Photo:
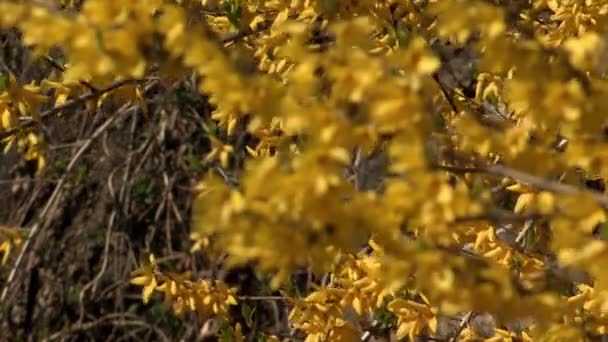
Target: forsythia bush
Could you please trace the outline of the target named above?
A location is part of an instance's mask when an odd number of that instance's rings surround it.
[[[259,272],[272,275],[271,287],[283,291],[295,269],[309,268],[323,280],[310,295],[289,297],[291,326],[307,335],[306,341],[358,341],[367,333],[365,323],[381,312],[393,318],[393,338],[406,340],[515,341],[581,341],[608,334],[608,251],[604,181],[608,175],[608,3],[603,0],[295,0],[241,1],[237,0],[45,1],[1,1],[0,27],[20,30],[24,41],[38,56],[47,56],[53,48],[62,50],[62,70],[39,84],[21,84],[11,75],[5,75],[0,96],[0,136],[6,149],[17,148],[27,160],[36,160],[41,171],[45,165],[45,143],[36,123],[78,101],[94,108],[102,98],[143,103],[140,81],[154,76],[166,84],[192,71],[199,76],[201,92],[209,96],[221,134],[210,137],[213,148],[204,161],[217,166],[197,185],[192,234],[196,249],[211,255],[226,252],[226,266],[253,264]],[[203,321],[215,316],[230,321],[229,308],[239,300],[236,290],[221,282],[165,273],[153,258],[133,275],[132,283],[143,287],[144,303],[157,290],[177,314],[195,311]],[[251,133],[254,142],[240,150],[235,137]],[[248,153],[244,166],[233,162],[239,153]],[[233,329],[236,340],[244,340],[239,324]],[[456,327],[445,333],[444,322],[453,319]],[[5,258],[10,249],[1,245]]]

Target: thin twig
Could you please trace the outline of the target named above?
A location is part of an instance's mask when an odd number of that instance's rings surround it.
[[[114,225],[117,214],[116,208],[114,209],[111,214],[108,220],[105,237],[104,249],[103,254],[103,259],[101,267],[99,271],[93,279],[84,286],[80,292],[79,299],[81,304],[81,308],[84,309],[84,296],[87,290],[92,287],[92,294],[96,293],[98,283],[101,278],[107,269],[109,250],[112,233],[112,229]],[[81,318],[83,318],[83,310],[81,313]]]
[[[487,172],[484,168],[480,167],[464,167],[458,166],[442,165],[434,164],[436,165],[431,165],[431,168],[444,171],[449,172],[460,174],[469,173],[483,173]]]
[[[248,28],[246,29],[237,31],[229,34],[224,37],[221,38],[221,43],[226,44],[235,42],[253,33],[254,33],[254,31]]]
[[[432,168],[455,173],[484,173],[512,179],[518,182],[531,186],[540,190],[569,195],[574,195],[587,194],[604,207],[608,209],[608,197],[597,191],[581,188],[540,177],[518,170],[509,167],[501,164],[490,164],[488,165],[481,165],[470,167],[447,166],[441,165],[433,165]]]
[[[110,324],[110,325],[127,327],[132,326],[141,327],[145,327],[151,330],[163,341],[171,341],[162,330],[155,326],[128,314],[120,313],[112,313],[93,321],[74,325],[65,331],[61,331],[53,334],[43,341],[50,341],[58,339],[79,331],[85,331],[101,325]],[[129,319],[124,319],[127,317],[132,317]]]
[[[457,328],[454,332],[454,333],[449,340],[449,342],[456,342],[458,338],[466,326],[469,322],[473,315],[473,311],[468,311],[462,318]]]
[[[170,181],[166,172],[163,172],[163,179],[165,186],[165,190],[164,197],[163,201],[165,202],[164,211],[165,209],[165,235],[168,252],[169,254],[173,253],[172,243],[171,224],[171,212],[170,203],[171,193],[171,189],[173,182],[173,180]]]
[[[250,29],[252,28],[247,27],[243,29],[229,34],[219,39],[221,43],[225,45],[231,43],[233,43],[239,40],[248,36],[262,31],[270,27],[269,22],[263,22],[258,24],[255,29]]]
[[[539,189],[559,193],[570,195],[588,194],[596,201],[605,208],[608,208],[608,197],[597,191],[588,190],[550,180],[501,165],[489,165],[485,167],[486,172],[513,179],[519,182],[524,183]]]
[[[288,300],[288,298],[287,297],[279,296],[238,296],[238,300],[247,301],[245,300],[256,301],[281,301]]]
[[[139,82],[139,80],[129,79],[118,81],[105,88],[101,89],[97,91],[82,95],[45,111],[40,114],[40,118],[41,120],[47,117],[51,116],[69,108],[100,96],[123,86]],[[0,133],[0,140],[3,140],[15,134],[24,129],[33,127],[40,123],[38,120],[30,119],[23,122],[19,127],[4,131],[5,132]]]
[[[529,220],[538,219],[545,217],[538,213],[517,214],[510,211],[496,208],[492,208],[484,211],[478,214],[474,215],[459,216],[454,219],[454,222],[458,223],[474,221],[490,221],[502,223],[518,223],[525,222]]]
[[[2,294],[0,296],[0,302],[4,303],[11,284],[20,266],[26,252],[33,239],[38,232],[44,220],[50,209],[54,206],[55,202],[67,179],[70,172],[74,167],[84,153],[90,146],[94,140],[114,122],[116,116],[112,116],[103,123],[73,156],[63,175],[55,187],[53,192],[47,201],[40,214],[38,222],[32,227],[24,244],[20,251],[14,266],[13,266],[5,284]]]
[[[117,208],[115,207],[109,217],[106,230],[102,263],[101,267],[95,277],[83,287],[79,295],[80,311],[80,318],[79,322],[82,322],[84,315],[84,297],[89,288],[92,288],[91,293],[94,294],[97,292],[97,287],[101,278],[105,272],[107,268],[109,257],[110,242],[112,235],[112,229],[116,221],[118,214]],[[116,169],[110,173],[108,180],[108,189],[115,204],[117,200],[112,180]],[[116,112],[121,112],[126,109],[125,114],[129,112],[128,105],[124,105]],[[131,158],[128,156],[127,164]],[[107,137],[107,130],[104,136]]]
[[[443,96],[446,100],[454,113],[459,113],[459,111],[449,91],[448,90],[440,80],[437,74],[434,74],[433,77],[440,89]]]
[[[31,183],[40,181],[50,183],[55,183],[55,181],[48,179],[44,179],[40,180],[32,178],[18,178],[16,179],[0,179],[0,185],[5,185]]]
[[[65,72],[65,67],[60,64],[49,56],[44,56],[45,61],[46,61],[53,67],[58,70],[62,72]],[[88,82],[83,80],[82,79],[79,83],[89,89],[89,90],[93,92],[98,91],[98,89]]]
[[[524,241],[526,236],[529,231],[533,226],[534,220],[530,219],[526,220],[523,228],[519,233],[516,238],[515,242],[519,245],[520,249],[525,247]]]

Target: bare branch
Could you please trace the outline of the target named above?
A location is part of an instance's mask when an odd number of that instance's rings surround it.
[[[80,96],[47,110],[40,114],[40,118],[43,119],[85,102],[99,97],[104,94],[126,85],[140,82],[140,80],[130,79],[126,79],[115,82],[109,86]],[[27,121],[22,122],[20,127],[8,130],[0,133],[0,140],[3,140],[15,134],[24,129],[33,127],[39,124],[40,122],[29,118]]]
[[[544,178],[500,164],[490,164],[468,167],[437,165],[431,165],[432,168],[449,172],[462,174],[465,173],[483,173],[503,177],[510,178],[516,181],[533,187],[537,189],[561,194],[572,195],[588,194],[604,208],[608,208],[608,197],[597,191],[585,189]]]
[[[24,244],[20,251],[16,261],[8,277],[1,295],[0,296],[0,303],[4,303],[11,284],[20,266],[26,252],[33,239],[36,235],[45,221],[45,217],[54,206],[64,185],[68,178],[69,173],[74,167],[87,149],[91,146],[92,142],[113,123],[117,116],[115,115],[107,119],[93,134],[78,151],[74,154],[63,175],[55,187],[52,194],[47,201],[40,214],[38,222],[32,227]]]

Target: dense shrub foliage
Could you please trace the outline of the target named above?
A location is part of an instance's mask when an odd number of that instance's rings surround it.
[[[604,193],[604,180],[608,175],[608,4],[602,0],[400,0],[138,1],[87,0],[83,1],[1,1],[0,27],[18,30],[35,55],[53,61],[57,70],[39,84],[22,84],[11,74],[2,75],[0,99],[0,137],[6,150],[18,149],[26,160],[35,160],[41,173],[45,167],[45,138],[37,124],[73,105],[93,109],[106,101],[141,104],[141,115],[148,115],[141,82],[152,79],[168,85],[187,74],[194,74],[213,107],[212,124],[205,123],[212,150],[201,159],[208,172],[197,185],[192,221],[193,252],[225,258],[224,267],[254,265],[289,306],[291,337],[245,329],[232,317],[230,308],[242,301],[237,290],[216,279],[193,279],[187,274],[172,274],[160,268],[153,256],[133,274],[132,283],[142,287],[144,303],[158,291],[179,316],[193,311],[203,320],[218,319],[233,327],[222,334],[241,342],[249,332],[270,340],[305,338],[309,341],[352,341],[387,336],[399,340],[482,341],[577,341],[608,335],[608,247],[605,220],[608,198]],[[7,227],[0,230],[2,262],[26,239]],[[308,289],[294,291],[294,271],[309,270]]]

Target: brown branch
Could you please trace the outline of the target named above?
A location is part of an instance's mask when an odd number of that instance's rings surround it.
[[[96,320],[84,323],[80,323],[72,326],[67,329],[57,332],[44,339],[43,341],[53,341],[61,338],[65,339],[65,337],[78,332],[86,331],[99,326],[108,325],[118,326],[127,328],[128,327],[143,327],[149,329],[155,333],[160,340],[165,341],[171,341],[162,330],[152,324],[150,324],[133,315],[126,313],[111,313]]]
[[[60,64],[53,59],[49,56],[44,56],[45,61],[51,65],[54,68],[61,72],[65,72],[65,67]],[[83,80],[79,81],[79,83],[87,88],[91,91],[93,92],[98,91],[98,89],[88,82]]]
[[[249,28],[248,28],[241,30],[228,34],[224,37],[220,38],[220,40],[222,44],[226,44],[233,43],[245,37],[254,33],[254,31]]]
[[[535,188],[552,192],[570,195],[588,194],[596,201],[604,207],[608,209],[608,197],[597,191],[583,189],[570,185],[561,183],[543,178],[502,165],[488,165],[484,169],[489,173],[513,179],[519,182],[535,187]]]
[[[534,220],[530,219],[531,220],[526,220],[524,224],[524,228],[521,230],[517,236],[515,241],[518,246],[523,249],[525,247],[526,241],[525,242],[526,236],[530,230],[534,225]]]
[[[220,42],[225,45],[231,43],[233,43],[241,39],[259,32],[263,31],[271,27],[271,22],[266,21],[260,23],[253,29],[246,27],[236,32],[230,33],[223,37],[219,38]]]
[[[473,173],[484,173],[488,172],[483,168],[477,167],[467,167],[457,166],[443,165],[435,164],[430,166],[433,169],[440,170],[444,171],[458,174]]]
[[[238,296],[237,299],[243,301],[247,301],[245,300],[252,301],[284,301],[289,300],[289,298],[281,296]]]
[[[430,166],[435,169],[456,173],[483,173],[512,179],[516,181],[533,187],[537,189],[557,193],[569,195],[576,195],[585,194],[589,195],[604,208],[608,208],[608,197],[600,192],[592,190],[579,188],[575,186],[562,183],[530,174],[501,164],[491,164],[468,167],[438,165]]]
[[[540,219],[547,216],[536,213],[522,214],[517,214],[507,210],[493,208],[485,211],[479,214],[475,215],[460,216],[454,219],[454,223],[461,223],[473,221],[489,221],[497,223],[522,223],[527,221],[532,220]]]
[[[140,82],[140,80],[131,79],[128,79],[115,82],[109,86],[72,99],[60,105],[54,107],[45,111],[40,114],[40,119],[43,119],[75,106],[103,95],[104,94],[126,85]],[[39,124],[41,122],[30,118],[29,120],[22,122],[20,127],[14,128],[0,133],[0,140],[3,140],[15,134],[24,129],[31,128]]]
[[[462,318],[457,328],[449,340],[449,342],[456,342],[458,339],[460,335],[473,316],[474,315],[473,311],[468,311],[470,312],[465,313]]]
[[[63,175],[55,187],[52,193],[42,209],[37,221],[30,230],[28,235],[21,249],[13,267],[4,285],[4,289],[0,295],[0,303],[5,303],[11,284],[19,268],[27,250],[33,239],[44,224],[47,224],[46,216],[55,205],[60,193],[61,192],[69,174],[87,149],[91,146],[92,142],[112,124],[116,118],[116,116],[111,116],[100,126],[97,129],[86,142],[74,155],[67,166]]]
[[[455,103],[449,91],[441,81],[437,73],[435,73],[434,75],[433,73],[433,78],[439,87],[443,96],[446,100],[455,114],[458,114],[459,112]]]

